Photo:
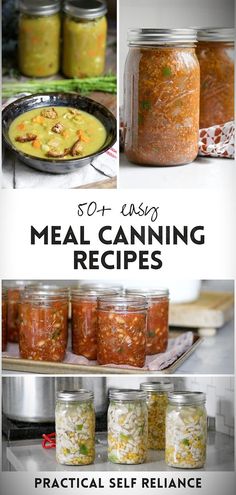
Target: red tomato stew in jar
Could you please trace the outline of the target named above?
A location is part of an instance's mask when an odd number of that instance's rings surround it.
[[[20,331],[19,346],[21,358],[42,361],[52,361],[59,362],[63,361],[66,351],[68,336],[68,307],[69,293],[68,289],[51,286],[39,286],[26,289],[22,295],[20,303]]]
[[[195,52],[196,30],[192,29],[172,29],[168,30],[150,29],[136,29],[128,31],[128,39],[130,49],[126,60],[124,82],[124,119],[125,153],[129,161],[143,165],[158,165],[163,166],[184,164],[192,162],[196,158],[198,151],[200,78],[199,63]]]
[[[30,282],[24,281],[11,281],[7,286],[8,307],[7,308],[7,337],[9,342],[14,343],[19,343],[19,336],[20,320],[19,311],[20,309],[19,304],[22,291],[28,286],[30,285]]]
[[[97,301],[98,297],[108,294],[109,295],[115,295],[118,291],[107,288],[95,287],[90,289],[89,286],[79,289],[73,289],[71,293],[72,299],[72,349],[73,353],[84,356],[90,360],[97,360],[97,328],[98,324],[97,317]]]
[[[198,31],[198,38],[199,42],[197,46],[197,54],[200,65],[200,79],[201,83],[200,98],[200,128],[206,128],[215,125],[219,125],[234,120],[234,29],[228,28],[206,28]]]
[[[2,350],[3,352],[6,350],[7,346],[7,290],[4,288],[2,288]]]
[[[105,296],[98,299],[98,322],[97,345],[97,360],[100,365],[110,364],[121,364],[130,365],[136,367],[143,367],[145,363],[146,349],[146,329],[147,303],[145,297],[133,296],[112,296],[114,297]]]
[[[169,293],[168,289],[161,289],[157,290],[153,289],[143,289],[131,289],[127,290],[127,294],[132,295],[138,295],[146,297],[148,305],[147,318],[147,346],[146,351],[147,355],[151,355],[161,353],[166,351],[168,343],[168,336],[169,328],[168,324],[169,306]]]

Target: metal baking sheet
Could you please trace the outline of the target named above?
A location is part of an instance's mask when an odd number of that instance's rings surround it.
[[[204,339],[195,334],[192,346],[172,364],[166,368],[160,371],[156,371],[144,370],[139,368],[135,369],[112,367],[97,365],[90,366],[74,364],[64,363],[45,362],[28,360],[18,358],[6,357],[2,358],[2,370],[42,374],[71,374],[69,375],[78,374],[97,374],[101,375],[118,374],[133,374],[137,375],[144,374],[171,374],[176,371],[176,370],[195,350]]]

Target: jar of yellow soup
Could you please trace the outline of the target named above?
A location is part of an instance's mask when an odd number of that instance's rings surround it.
[[[21,0],[19,4],[20,12],[19,23],[18,46],[18,58],[19,70],[23,75],[31,77],[46,77],[54,75],[59,71],[60,57],[60,32],[61,26],[60,5],[60,1],[50,0],[37,0],[37,2],[30,0]]]
[[[63,41],[63,48],[62,69],[65,76],[70,77],[80,77],[78,78],[98,76],[103,73],[105,65],[106,39],[107,33],[107,21],[105,16],[107,9],[105,4],[97,0],[66,0],[64,4]]]

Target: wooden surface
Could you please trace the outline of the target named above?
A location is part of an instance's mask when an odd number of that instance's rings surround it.
[[[84,189],[115,189],[117,186],[117,180],[116,178],[112,178],[110,179],[106,179],[103,181],[96,182],[90,183],[86,185],[80,186],[77,188]]]
[[[174,372],[195,350],[202,341],[202,338],[198,336],[194,336],[194,342],[190,349],[181,356],[172,364],[166,368],[160,371],[149,371],[138,368],[137,369],[129,369],[97,365],[93,366],[78,365],[74,364],[45,362],[35,361],[16,358],[12,358],[6,357],[2,358],[2,369],[5,370],[31,373],[46,374],[99,374],[103,375],[112,374],[170,374]],[[176,333],[172,333],[171,337],[176,336]]]
[[[234,310],[234,297],[232,293],[222,292],[201,292],[199,299],[191,303],[181,304],[170,304],[170,313],[169,324],[176,327],[197,328],[199,329],[201,335],[213,335],[215,330],[221,327],[233,318]]]

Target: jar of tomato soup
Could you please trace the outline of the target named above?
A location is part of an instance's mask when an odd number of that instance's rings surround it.
[[[97,356],[97,301],[98,297],[105,295],[113,295],[117,293],[117,291],[102,286],[91,288],[89,286],[79,289],[72,289],[71,293],[72,309],[72,352],[78,355],[82,355],[91,360],[96,360]]]
[[[66,351],[68,336],[68,311],[69,289],[55,286],[39,286],[26,288],[21,297],[20,304],[20,325],[19,346],[21,358],[42,361],[63,361]]]
[[[128,289],[126,294],[132,295],[130,294],[144,296],[148,302],[147,321],[147,346],[146,353],[149,355],[165,352],[168,344],[168,332],[169,328],[168,325],[169,303],[169,293],[168,289],[140,289]]]
[[[29,287],[31,283],[28,281],[9,281],[7,284],[7,296],[8,300],[7,311],[7,331],[8,341],[14,343],[18,343],[19,341],[20,315],[19,312],[20,310],[19,303],[21,295],[26,287]]]
[[[19,43],[18,47],[19,69],[23,75],[31,77],[47,77],[55,74],[59,71],[60,57],[60,32],[61,28],[60,5],[60,1],[54,0],[20,0],[19,5],[20,10],[19,27]]]
[[[62,69],[65,76],[70,77],[89,77],[98,76],[103,73],[105,65],[106,39],[107,33],[107,21],[105,16],[107,9],[104,3],[97,0],[66,0],[63,8],[65,14],[63,24],[63,52]]]
[[[4,288],[2,288],[2,350],[3,352],[6,350],[7,346],[7,290]]]
[[[129,51],[125,65],[124,88],[124,127],[125,153],[129,161],[143,165],[157,165],[164,166],[190,163],[196,158],[198,151],[200,77],[199,64],[195,53],[196,33],[195,29],[135,29],[128,32]]]
[[[200,128],[206,128],[215,125],[223,124],[230,121],[234,120],[234,29],[226,28],[206,28],[198,31],[198,38],[199,42],[197,46],[197,54],[200,65],[200,79],[201,83],[200,100]]]
[[[133,296],[104,296],[98,298],[98,320],[97,343],[97,360],[99,364],[103,365],[111,363],[114,364],[124,364],[139,367],[143,367],[145,363],[146,349],[146,331],[147,309],[147,303],[145,297]]]

